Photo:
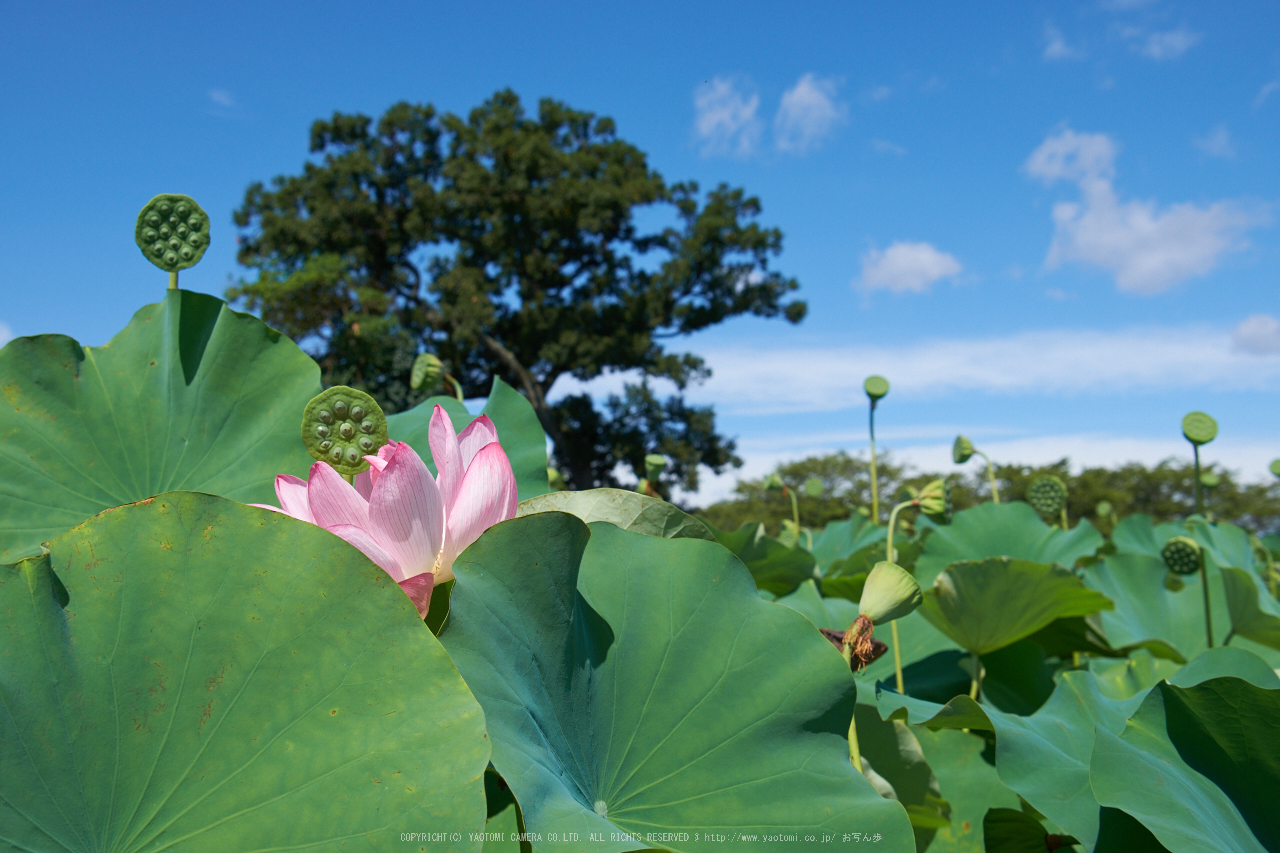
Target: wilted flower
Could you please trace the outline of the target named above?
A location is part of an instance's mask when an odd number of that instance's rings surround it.
[[[452,566],[455,558],[489,526],[516,516],[517,488],[513,472],[490,418],[481,415],[457,436],[447,413],[437,404],[430,423],[429,442],[438,473],[434,478],[414,449],[404,442],[389,442],[374,456],[366,456],[371,469],[356,476],[354,487],[323,461],[312,465],[308,482],[285,474],[276,478],[276,489],[283,512],[331,531],[361,550],[400,584],[425,618],[432,587],[453,579]]]

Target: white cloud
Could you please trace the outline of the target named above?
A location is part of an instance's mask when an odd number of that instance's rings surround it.
[[[942,279],[957,276],[962,270],[962,265],[953,255],[940,251],[928,243],[915,243],[899,241],[892,243],[886,250],[870,249],[862,258],[861,286],[867,290],[886,290],[897,293],[927,291],[932,284]]]
[[[1083,58],[1083,52],[1072,47],[1067,43],[1061,31],[1050,22],[1046,22],[1044,30],[1045,44],[1043,55],[1044,61],[1052,61]]]
[[[901,157],[908,153],[905,148],[890,141],[876,138],[870,141],[871,148],[878,153],[891,154]]]
[[[1140,390],[1280,390],[1280,356],[1242,353],[1227,330],[1193,326],[1189,327],[1148,327],[1111,331],[1057,329],[1023,332],[1002,337],[930,340],[896,346],[807,347],[765,350],[758,347],[726,347],[700,351],[713,371],[711,379],[689,392],[691,397],[727,412],[753,414],[834,411],[849,407],[850,401],[862,399],[862,378],[874,373],[892,376],[895,397],[927,398],[950,393],[1035,394],[1123,393]]]
[[[1255,109],[1259,108],[1265,103],[1269,96],[1280,89],[1280,80],[1275,80],[1269,82],[1262,86],[1258,94],[1255,98],[1253,105]]]
[[[747,94],[744,85],[730,78],[717,77],[699,86],[695,92],[695,131],[702,144],[702,155],[707,156],[721,154],[747,156],[755,151],[763,126],[757,115],[759,97],[756,93]]]
[[[14,337],[9,327],[1,321],[0,323],[0,347],[1,347]]]
[[[1050,269],[1064,262],[1077,261],[1097,266],[1111,273],[1121,291],[1146,294],[1162,292],[1189,278],[1211,272],[1222,254],[1245,247],[1240,233],[1267,220],[1260,210],[1247,210],[1234,201],[1219,201],[1203,207],[1190,203],[1173,204],[1161,210],[1153,201],[1120,201],[1113,187],[1117,146],[1105,133],[1077,133],[1068,129],[1046,139],[1031,155],[1024,167],[1029,174],[1050,184],[1061,179],[1077,183],[1083,201],[1057,203],[1052,211],[1056,231],[1045,263]]]
[[[1178,58],[1201,40],[1202,36],[1183,26],[1174,30],[1159,32],[1154,32],[1147,35],[1140,48],[1141,54],[1156,61],[1162,61]]]
[[[229,109],[235,107],[236,103],[231,93],[224,89],[211,89],[208,93],[209,98],[216,106]]]
[[[1208,156],[1226,159],[1233,158],[1236,154],[1229,131],[1224,125],[1220,125],[1206,136],[1193,139],[1193,145]]]
[[[819,78],[808,72],[793,87],[784,93],[774,123],[776,143],[779,150],[800,153],[809,150],[823,140],[846,115],[845,106],[836,100],[837,86],[834,80]]]
[[[1237,350],[1256,355],[1267,355],[1280,354],[1280,320],[1268,315],[1259,314],[1248,317],[1235,328],[1232,334],[1233,343]]]

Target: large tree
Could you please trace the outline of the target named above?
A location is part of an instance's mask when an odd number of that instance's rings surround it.
[[[743,314],[801,321],[806,304],[785,298],[798,284],[768,267],[781,248],[782,233],[758,224],[759,200],[723,184],[704,194],[691,182],[668,185],[637,148],[617,136],[613,121],[547,99],[540,102],[537,117],[527,117],[516,94],[502,90],[464,118],[404,102],[391,107],[376,123],[366,116],[337,114],[312,126],[310,157],[301,172],[250,186],[234,220],[242,230],[238,260],[254,273],[227,292],[306,347],[320,363],[325,383],[361,386],[392,412],[414,405],[423,396],[409,387],[410,366],[420,351],[437,353],[468,395],[484,395],[495,373],[526,395],[554,444],[555,460],[575,488],[614,484],[619,463],[643,475],[646,452],[669,457],[668,478],[687,489],[696,488],[699,463],[718,472],[737,462],[733,442],[716,433],[713,412],[684,402],[683,389],[710,374],[702,360],[687,352],[668,352],[667,342]],[[599,409],[585,393],[548,401],[547,394],[561,376],[587,381],[613,370],[641,376]],[[637,212],[665,206],[670,224],[645,231],[637,221]],[[677,394],[660,401],[648,381],[650,377],[673,381]]]

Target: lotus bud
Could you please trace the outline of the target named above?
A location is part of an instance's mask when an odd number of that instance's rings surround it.
[[[304,445],[314,458],[327,463],[342,475],[352,476],[370,468],[364,456],[376,454],[388,441],[387,422],[383,411],[374,398],[364,392],[345,386],[334,386],[322,392],[311,400],[304,409],[301,432]]]
[[[945,480],[938,479],[929,483],[919,492],[918,505],[922,513],[934,521],[945,524],[950,522],[953,510],[951,493],[948,485]]]
[[[873,406],[882,398],[886,396],[890,388],[888,380],[881,376],[877,375],[868,376],[864,383],[864,388],[865,392],[871,401]]]
[[[957,464],[964,464],[974,455],[975,449],[971,441],[961,434],[956,439],[953,446],[953,461]]]
[[[1043,475],[1034,479],[1029,486],[1027,492],[1027,501],[1042,517],[1051,519],[1057,517],[1062,511],[1066,504],[1068,493],[1065,483],[1058,477],[1051,475]]]
[[[815,476],[805,480],[803,487],[805,494],[812,498],[821,498],[825,489],[822,479]]]
[[[772,473],[767,476],[764,481],[763,486],[766,491],[776,492],[777,491],[783,491],[785,488],[780,476],[776,473]]]
[[[1186,415],[1182,421],[1182,430],[1185,438],[1194,445],[1199,446],[1209,443],[1216,437],[1218,429],[1216,421],[1206,413],[1200,412],[1193,412]]]
[[[410,379],[411,388],[416,389],[434,390],[439,384],[443,376],[444,370],[443,364],[437,356],[431,353],[421,353],[416,358],[412,367]]]
[[[644,459],[647,480],[654,481],[659,480],[667,465],[667,458],[660,454],[647,454]]]
[[[859,604],[859,614],[869,619],[875,626],[907,616],[919,606],[923,599],[922,591],[913,576],[892,562],[882,561],[876,564],[867,577]]]
[[[1200,571],[1204,561],[1203,551],[1199,543],[1189,537],[1179,537],[1171,538],[1161,550],[1161,555],[1166,565],[1171,572],[1180,575],[1189,575]]]

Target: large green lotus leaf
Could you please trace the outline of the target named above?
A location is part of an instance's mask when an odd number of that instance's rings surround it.
[[[45,335],[13,339],[0,353],[0,564],[39,554],[39,545],[103,510],[176,489],[214,493],[245,502],[274,502],[273,481],[281,473],[305,476],[311,460],[300,438],[301,413],[307,402],[321,390],[318,367],[293,342],[249,315],[235,312],[215,297],[174,289],[161,302],[143,307],[105,347],[83,347],[67,336]]]
[[[766,535],[763,524],[748,522],[731,532],[723,531],[707,524],[717,541],[742,561],[754,577],[758,587],[780,597],[793,591],[804,581],[815,577],[815,559],[811,553],[801,547],[789,547]]]
[[[49,554],[0,568],[0,840],[21,851],[308,850],[386,850],[401,844],[401,832],[458,832],[462,840],[442,841],[431,849],[476,850],[486,810],[482,778],[490,752],[481,709],[398,585],[357,550],[316,526],[213,496],[177,491],[101,514],[49,543]]]
[[[1198,574],[1179,576],[1185,587],[1174,592],[1164,585],[1169,572],[1162,559],[1137,552],[1110,554],[1103,560],[1085,568],[1083,574],[1084,584],[1108,597],[1116,607],[1101,614],[1102,625],[1107,638],[1113,646],[1120,648],[1137,646],[1150,641],[1162,641],[1175,649],[1183,659],[1190,659],[1208,648],[1204,617],[1202,582]],[[1206,563],[1206,570],[1209,578],[1211,611],[1216,645],[1220,645],[1231,627],[1221,573],[1214,564]]]
[[[844,559],[873,543],[883,541],[886,537],[886,528],[871,523],[869,519],[859,514],[854,514],[848,519],[830,522],[821,531],[814,534],[811,551],[821,572],[825,575],[833,563]]]
[[[631,531],[664,538],[694,538],[715,541],[715,537],[702,521],[682,511],[669,502],[630,491],[602,488],[583,491],[555,491],[520,502],[517,511],[517,517],[548,511],[566,512],[579,518],[586,523],[605,521]]]
[[[916,577],[922,586],[928,586],[945,567],[954,561],[977,560],[1000,556],[1040,563],[1057,563],[1070,568],[1080,558],[1094,553],[1105,540],[1087,520],[1082,520],[1069,532],[1047,525],[1030,506],[1022,502],[998,504],[984,503],[956,513],[949,525],[935,525],[925,520],[923,524],[932,529],[925,541],[923,553],[916,562]]]
[[[936,579],[932,587],[926,591],[920,611],[934,626],[971,653],[982,655],[998,650],[1043,629],[1057,619],[1089,615],[1112,606],[1105,596],[1087,588],[1068,570],[1063,567],[1001,557],[952,563]]]
[[[1280,606],[1253,573],[1236,568],[1221,568],[1225,596],[1232,631],[1237,635],[1274,649],[1280,649]]]
[[[546,436],[531,404],[517,391],[495,375],[489,397],[479,414],[488,416],[494,424],[499,440],[511,463],[517,482],[519,500],[523,501],[550,492],[547,471]],[[389,434],[393,440],[408,442],[435,474],[429,443],[429,424],[435,405],[441,405],[449,415],[455,430],[460,432],[479,415],[472,414],[454,397],[434,396],[408,411],[387,417]]]
[[[456,562],[452,612],[441,639],[483,706],[494,748],[492,761],[520,802],[528,831],[542,833],[537,849],[546,853],[577,851],[594,835],[590,850],[612,853],[655,845],[671,850],[756,850],[761,842],[739,836],[790,833],[880,832],[886,850],[911,851],[913,834],[903,808],[880,797],[849,762],[847,732],[855,686],[838,651],[796,612],[760,599],[741,563],[719,545],[695,539],[665,539],[628,532],[606,522],[588,525],[565,513],[541,513],[500,523],[487,531]],[[785,845],[790,851],[821,848],[797,839]],[[708,831],[726,833],[728,842],[707,841]],[[653,838],[650,833],[690,833]]]
[[[1280,716],[1280,689],[1263,689],[1237,678],[1217,678],[1186,689],[1165,683],[1152,690],[1120,734],[1100,730],[1092,754],[1091,779],[1098,801],[1134,816],[1169,850],[1178,853],[1215,849],[1258,853],[1280,849],[1280,821],[1276,814],[1275,795],[1280,789],[1280,732],[1275,725]]]
[[[881,719],[874,704],[859,703],[855,709],[858,744],[864,768],[868,767],[891,787],[895,798],[906,810],[913,829],[916,849],[922,853],[930,844],[937,830],[950,825],[951,806],[941,794],[937,778],[925,758],[918,740],[910,727],[901,722]]]
[[[1112,698],[1088,671],[1063,672],[1049,701],[1031,717],[1005,713],[961,695],[942,706],[883,690],[877,694],[882,716],[932,728],[994,731],[996,738],[996,767],[1001,780],[1040,812],[1091,848],[1099,838],[1099,804],[1090,785],[1090,763],[1096,728],[1118,734],[1147,694],[1143,692],[1123,701]],[[1236,676],[1265,688],[1280,687],[1280,680],[1259,657],[1243,650],[1228,647],[1211,650],[1174,675],[1171,682],[1184,687],[1222,676]]]
[[[793,593],[777,599],[775,603],[789,607],[807,617],[816,627],[842,631],[847,630],[858,617],[858,605],[841,598],[825,598],[819,593],[813,580],[803,582]]]
[[[1117,700],[1124,700],[1145,692],[1161,681],[1170,677],[1182,667],[1172,660],[1157,658],[1144,648],[1138,648],[1128,658],[1091,658],[1088,662],[1089,671],[1093,674],[1098,688],[1107,697]]]
[[[928,849],[930,853],[984,853],[983,818],[990,808],[1018,808],[1019,797],[1000,780],[995,768],[982,757],[986,743],[978,736],[957,730],[931,730],[920,727],[911,727],[930,766],[937,777],[941,794],[951,804],[951,820],[949,826],[939,829]]]

